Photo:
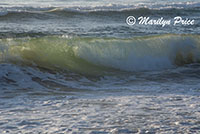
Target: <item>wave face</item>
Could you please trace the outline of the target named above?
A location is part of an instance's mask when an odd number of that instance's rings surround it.
[[[139,37],[127,39],[113,38],[69,38],[57,36],[47,37],[34,38],[8,39],[0,39],[1,57],[1,62],[10,62],[18,64],[32,65],[49,69],[58,69],[74,71],[79,73],[94,74],[119,70],[124,71],[137,71],[160,70],[167,69],[191,63],[196,63],[200,61],[200,35],[177,35],[167,34],[169,35],[153,36]]]

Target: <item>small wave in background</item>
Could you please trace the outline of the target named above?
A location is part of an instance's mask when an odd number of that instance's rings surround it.
[[[199,17],[200,5],[198,1],[184,2],[163,2],[159,3],[155,2],[132,3],[128,2],[122,3],[113,2],[109,3],[97,2],[91,1],[89,5],[86,4],[82,5],[71,5],[62,1],[60,1],[66,4],[58,5],[54,3],[47,5],[43,4],[35,5],[32,3],[22,5],[22,4],[17,3],[9,5],[1,5],[0,10],[0,38],[24,37],[28,36],[32,37],[36,37],[54,35],[59,35],[93,37],[105,37],[130,38],[134,36],[153,35],[168,34],[199,34],[200,19]],[[137,17],[144,16],[149,17],[153,19],[157,19],[162,17],[167,20],[173,20],[173,17],[180,16],[184,19],[195,19],[195,25],[186,26],[180,25],[175,27],[172,25],[163,27],[159,26],[137,25],[132,26],[128,26],[125,21],[128,16],[133,16]],[[92,25],[88,25],[89,22]]]

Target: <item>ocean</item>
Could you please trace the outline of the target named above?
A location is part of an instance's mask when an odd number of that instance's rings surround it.
[[[194,0],[82,0],[0,0],[0,133],[19,134],[43,133],[50,134],[135,134],[200,134],[200,15],[200,0]]]

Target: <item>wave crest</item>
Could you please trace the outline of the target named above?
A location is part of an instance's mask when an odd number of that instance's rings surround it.
[[[200,62],[200,35],[174,35],[168,34],[168,35],[137,37],[129,39],[109,38],[67,38],[55,36],[49,37],[33,38],[11,39],[1,39],[0,44],[1,52],[0,50],[1,62],[22,63],[28,65],[34,65],[50,69],[56,69],[56,68],[78,72],[83,73],[93,74],[119,70],[126,71],[138,71],[159,70],[171,68],[177,66],[181,66],[187,64]]]

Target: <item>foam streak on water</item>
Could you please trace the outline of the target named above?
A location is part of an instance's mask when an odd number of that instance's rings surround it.
[[[12,105],[12,108],[8,109],[7,111],[1,110],[1,127],[2,132],[13,133],[29,133],[34,131],[36,133],[74,133],[135,133],[198,133],[200,128],[199,123],[200,118],[199,111],[199,97],[195,96],[179,95],[174,95],[146,96],[140,95],[136,96],[131,96],[116,97],[108,96],[101,98],[81,99],[71,98],[68,99],[60,96],[56,99],[43,99],[42,101],[35,98],[25,99],[19,98],[14,100],[18,103],[13,104],[9,101],[7,102],[1,101],[3,107],[7,104]],[[24,107],[17,105],[23,105]]]

